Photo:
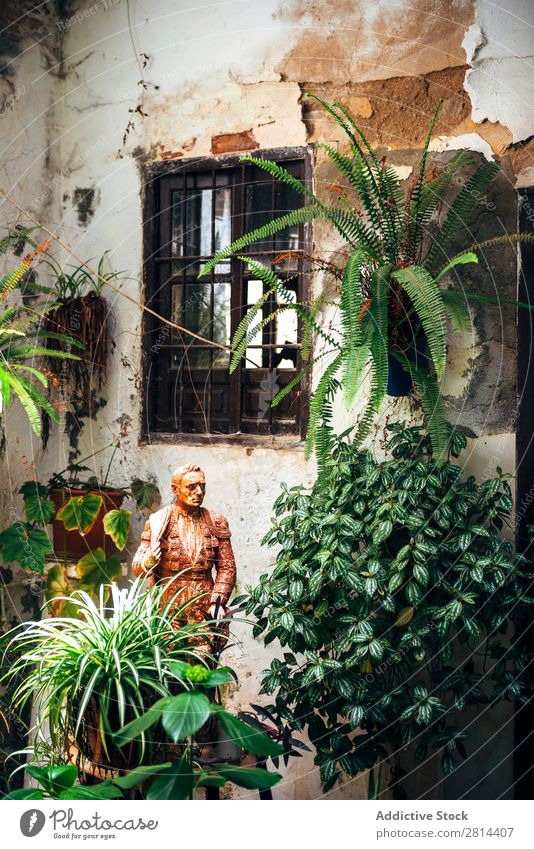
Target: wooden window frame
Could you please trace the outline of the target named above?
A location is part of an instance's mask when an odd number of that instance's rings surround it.
[[[297,420],[299,428],[298,433],[246,433],[239,431],[228,433],[194,433],[171,430],[156,429],[154,421],[151,417],[149,392],[155,392],[150,374],[154,346],[157,342],[153,335],[158,322],[150,313],[144,312],[142,323],[142,383],[143,391],[142,418],[140,442],[147,443],[220,444],[256,445],[274,447],[300,447],[305,436],[308,412],[309,381],[305,378],[300,386],[298,402],[300,408]],[[143,268],[143,298],[146,305],[158,311],[158,305],[153,300],[157,283],[158,252],[162,241],[158,230],[159,220],[158,198],[161,178],[205,170],[235,169],[240,163],[240,154],[216,157],[204,157],[167,162],[152,163],[144,167],[142,177],[144,263]],[[299,147],[257,151],[254,155],[280,162],[297,160],[302,163],[304,183],[311,186],[312,172],[311,148]],[[301,259],[299,278],[299,297],[309,298],[310,282],[310,271],[303,271]],[[311,222],[301,225],[301,241],[300,250],[305,254],[310,252],[311,240]],[[235,392],[241,393],[241,380],[233,382],[230,405],[236,416],[240,416],[240,395],[236,397]],[[231,275],[237,274],[241,292],[244,271],[242,263],[238,260],[232,260]],[[232,335],[239,320],[239,315],[232,315]]]

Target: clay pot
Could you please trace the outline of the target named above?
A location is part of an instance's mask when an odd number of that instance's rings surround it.
[[[56,514],[69,499],[74,496],[85,495],[89,493],[101,495],[103,502],[92,528],[84,537],[77,530],[67,531],[61,521],[54,519],[52,524],[54,553],[58,557],[73,556],[78,559],[89,552],[101,547],[109,557],[115,547],[112,539],[104,532],[103,520],[106,513],[113,509],[120,509],[125,496],[121,490],[91,491],[73,488],[67,489],[55,488],[50,491],[49,496],[56,506]]]

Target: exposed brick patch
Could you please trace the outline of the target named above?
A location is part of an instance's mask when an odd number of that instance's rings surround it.
[[[338,100],[350,109],[372,142],[395,147],[420,146],[426,138],[431,116],[439,98],[444,100],[433,135],[455,135],[454,130],[471,115],[470,99],[463,87],[467,65],[429,73],[424,76],[407,76],[355,84],[336,85],[331,83],[303,83],[303,90],[317,95],[329,103]],[[324,124],[328,122],[333,132],[334,121],[314,99],[303,97],[303,109],[310,142],[320,137],[327,139],[333,137]],[[370,107],[366,116],[360,106],[368,99]]]
[[[234,152],[257,149],[259,147],[252,130],[235,133],[220,134],[212,137],[211,142],[211,151],[213,155],[219,155]]]

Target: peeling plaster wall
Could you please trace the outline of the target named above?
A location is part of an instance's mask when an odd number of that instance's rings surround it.
[[[96,257],[109,250],[113,268],[129,270],[121,289],[135,299],[142,298],[142,203],[141,164],[241,150],[311,145],[322,140],[341,147],[345,142],[321,108],[303,96],[308,91],[345,102],[404,180],[413,173],[437,98],[444,99],[431,150],[430,167],[444,164],[458,146],[480,151],[482,156],[502,155],[503,176],[472,217],[473,239],[515,230],[515,175],[533,165],[530,147],[512,143],[533,134],[533,122],[522,108],[520,124],[504,84],[495,47],[502,18],[481,0],[381,0],[373,4],[360,0],[245,0],[193,8],[183,0],[137,0],[129,6],[119,0],[95,14],[89,2],[74,5],[88,14],[59,27],[64,43],[64,74],[60,79],[42,75],[37,47],[25,54],[24,63],[38,101],[27,101],[10,117],[9,136],[39,115],[33,134],[21,134],[23,149],[10,160],[6,180],[21,200],[57,227],[82,258]],[[141,339],[139,308],[108,290],[113,327],[109,375],[98,411],[84,421],[76,445],[82,457],[110,443],[121,427],[127,431],[122,458],[114,463],[114,482],[125,485],[135,476],[155,476],[168,502],[170,471],[184,461],[197,461],[205,468],[208,480],[207,504],[228,515],[233,532],[241,585],[254,582],[271,558],[259,545],[282,479],[289,484],[311,480],[314,471],[299,449],[182,444],[139,443]],[[513,314],[477,310],[475,337],[452,339],[447,378],[448,413],[471,436],[465,460],[468,470],[487,477],[498,463],[512,472],[514,466],[515,330]],[[46,452],[28,436],[28,425],[14,408],[7,425],[11,489],[23,478],[22,456],[29,457],[43,481],[68,462],[68,440],[55,427]],[[240,673],[240,689],[230,697],[235,706],[257,701],[261,670],[269,664],[269,652],[240,624],[232,659]],[[464,278],[467,285],[513,297],[515,290],[515,250],[502,252]],[[316,798],[320,793],[319,779],[310,757],[293,762],[275,796],[282,798]],[[314,176],[318,192],[326,197],[333,175],[322,151],[315,151]],[[328,257],[340,249],[330,231],[319,223],[314,230],[315,249]],[[362,780],[335,790],[337,797],[366,797]],[[513,73],[520,76],[518,91],[526,92],[526,45]],[[41,207],[35,204],[35,184],[46,184],[59,174]],[[141,528],[137,522],[127,550],[133,553]],[[488,735],[502,720],[494,714],[486,725]],[[502,43],[515,51],[513,27]],[[96,470],[106,467],[109,451],[98,456]],[[45,151],[59,166],[44,165]],[[383,416],[401,411],[398,401]],[[491,781],[480,792],[492,796]]]
[[[35,47],[31,38],[8,39],[4,39],[0,45],[0,124],[2,135],[2,152],[0,158],[0,186],[23,203],[40,220],[56,221],[59,202],[59,185],[56,137],[56,78],[48,73],[53,60],[48,51]],[[31,467],[34,447],[29,424],[16,401],[7,415],[0,419],[0,511],[1,528],[21,517],[20,503],[16,494],[26,467]],[[0,591],[3,595],[0,627],[17,624],[18,617],[36,618],[41,601],[38,594],[31,592],[29,576],[16,566],[12,569],[13,581]],[[0,230],[2,235],[19,223],[28,224],[7,200],[0,198]],[[0,272],[2,276],[10,271],[17,260],[10,252],[9,257],[0,257]],[[37,270],[37,282],[47,283],[45,269],[41,265]]]

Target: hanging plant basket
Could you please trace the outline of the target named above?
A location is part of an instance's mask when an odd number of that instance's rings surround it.
[[[70,298],[61,301],[59,306],[48,314],[45,328],[47,332],[60,333],[75,339],[83,346],[78,360],[59,362],[51,357],[47,365],[63,383],[67,383],[79,401],[89,407],[92,389],[100,390],[106,376],[109,346],[109,335],[108,328],[109,306],[105,298],[93,291],[84,295]],[[68,342],[60,342],[60,349],[67,350],[69,346]]]

